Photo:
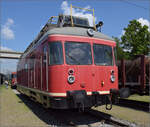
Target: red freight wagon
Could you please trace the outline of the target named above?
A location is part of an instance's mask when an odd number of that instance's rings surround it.
[[[118,91],[118,71],[115,60],[116,54],[115,50],[116,44],[113,39],[97,31],[96,27],[90,27],[89,24],[88,19],[84,18],[77,17],[70,15],[58,15],[58,22],[55,24],[52,23],[53,16],[40,32],[38,36],[28,47],[22,56],[18,64],[17,70],[17,74],[18,83],[17,88],[20,92],[29,96],[33,99],[41,103],[46,107],[62,109],[77,108],[88,108],[94,106],[102,105],[107,103],[112,104],[112,96],[117,97],[120,93],[125,91]]]
[[[11,88],[16,88],[17,80],[16,72],[12,72],[11,75]]]

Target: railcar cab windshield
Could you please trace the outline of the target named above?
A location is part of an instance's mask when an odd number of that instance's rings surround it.
[[[93,63],[98,66],[112,66],[114,65],[113,60],[113,54],[112,49],[114,49],[110,46],[101,44],[95,44],[94,42],[93,47],[92,47],[90,43],[86,42],[71,42],[67,41],[64,43],[65,53],[63,56],[63,44],[60,42],[50,42],[49,45],[49,65],[60,65],[64,63],[64,56],[66,61],[66,64],[71,65],[90,65]],[[94,62],[92,62],[92,49],[93,51]]]
[[[112,47],[105,45],[98,44],[94,44],[93,47],[94,57],[94,61],[96,65],[101,65],[112,66],[113,64],[113,59],[112,55],[113,57],[112,51]]]
[[[66,42],[65,45],[65,52],[66,62],[67,64],[76,65],[88,65],[92,64],[92,60],[91,47],[89,43],[73,42]]]

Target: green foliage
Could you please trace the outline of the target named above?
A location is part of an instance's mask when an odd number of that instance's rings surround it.
[[[142,28],[141,22],[140,24],[137,20],[134,20],[130,21],[130,23],[127,28],[124,28],[125,32],[125,33],[121,38],[121,43],[123,47],[121,47],[125,50],[128,50],[129,51],[131,56],[133,55],[137,55],[142,54],[147,55],[150,50],[148,46],[150,45],[150,32],[148,30],[148,26],[144,25]]]
[[[128,59],[129,59],[129,53],[128,52],[124,52],[123,49],[121,45],[121,43],[120,39],[116,37],[111,37],[115,40],[116,44],[117,58],[119,60],[123,59],[121,58]]]
[[[124,53],[123,50],[120,45],[120,41],[117,37],[113,37],[114,41],[115,39],[116,44],[117,58],[117,59],[121,60],[120,59],[124,57]]]
[[[148,55],[148,54],[150,51],[150,32],[148,30],[148,26],[144,25],[145,26],[140,25],[142,24],[136,20],[131,20],[133,21],[130,21],[127,28],[124,28],[125,34],[124,32],[124,36],[123,34],[121,38],[122,39],[114,38],[117,43],[117,52],[119,56],[118,59],[124,58],[126,59],[130,59],[136,55],[145,54],[143,55]]]

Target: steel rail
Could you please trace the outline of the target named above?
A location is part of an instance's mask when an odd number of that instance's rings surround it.
[[[101,119],[101,121],[102,119],[104,123],[112,125],[115,127],[130,127],[130,125],[126,123],[122,122],[124,121],[118,120],[117,120],[110,115],[107,114],[96,110],[91,109],[85,112],[87,113]]]

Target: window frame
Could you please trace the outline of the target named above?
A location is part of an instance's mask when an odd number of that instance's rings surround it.
[[[113,47],[114,60],[115,65],[117,66],[117,62],[118,58],[117,53],[117,47]]]
[[[64,58],[63,47],[63,43],[60,41],[50,41],[49,43],[48,41],[48,46],[49,52],[48,50],[49,54],[48,59],[49,57],[48,62],[49,67],[50,66],[59,65],[63,65],[64,63]],[[54,63],[56,64],[51,64],[51,54],[50,45],[53,43],[60,43],[61,45],[61,50],[62,54],[61,52],[62,56],[61,56],[62,58],[61,61],[62,59],[61,64],[60,63],[58,64]]]
[[[44,46],[43,49],[43,60],[42,60],[44,65],[46,65],[47,59],[46,57],[48,56],[46,56],[47,52],[47,46]]]
[[[99,66],[110,66],[114,66],[114,62],[113,53],[113,47],[110,45],[101,44],[97,43],[93,43],[93,50],[92,48],[93,52],[93,56],[94,60],[93,58],[94,62],[94,65]],[[104,47],[102,48],[106,47],[106,46],[111,48],[111,49],[112,58],[111,56],[112,60],[111,62],[113,63],[110,65],[105,65],[101,64],[101,65],[100,64],[96,64],[95,59],[94,46],[95,45],[100,45]]]
[[[92,52],[91,48],[92,46],[90,42],[86,42],[76,41],[70,41],[68,40],[64,42],[64,46],[65,54],[65,61],[67,65],[92,65],[93,63]],[[81,43],[85,44],[83,43],[89,44],[90,48],[90,54],[91,52],[90,58],[91,56],[90,60],[91,58],[91,63],[89,64],[71,64],[67,63],[66,52],[65,44],[67,43]]]

